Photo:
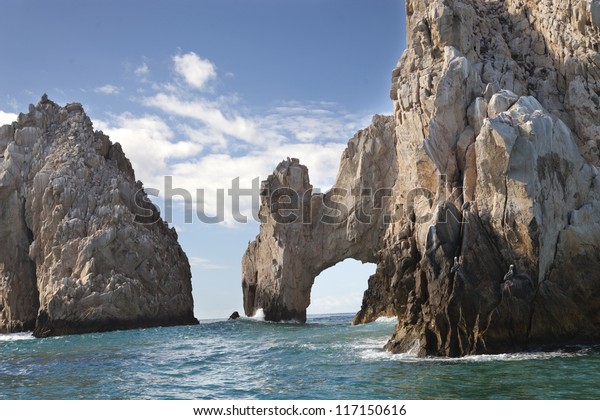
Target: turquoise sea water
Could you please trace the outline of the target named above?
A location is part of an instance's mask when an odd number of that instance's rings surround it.
[[[9,399],[350,399],[600,399],[600,349],[583,348],[575,352],[540,353],[469,357],[461,359],[417,359],[409,355],[393,355],[380,350],[395,327],[391,320],[353,327],[349,325],[352,315],[313,316],[306,325],[269,323],[248,319],[228,321],[204,322],[196,326],[161,328],[38,339],[26,334],[0,336],[0,398]]]

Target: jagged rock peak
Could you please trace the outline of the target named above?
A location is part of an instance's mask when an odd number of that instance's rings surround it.
[[[16,122],[0,127],[0,235],[4,239],[0,251],[0,333],[34,330],[35,336],[43,336],[151,326],[194,323],[190,267],[186,256],[177,242],[177,234],[161,220],[157,209],[149,202],[140,182],[136,182],[133,169],[118,143],[114,144],[101,132],[95,130],[80,104],[74,103],[61,107],[44,95],[36,106],[31,105],[28,113],[20,114]]]
[[[326,268],[346,258],[378,263],[354,322],[368,322],[382,315],[397,315],[399,325],[386,347],[389,351],[431,355],[454,356],[558,347],[569,343],[600,343],[600,190],[598,142],[600,138],[600,36],[598,0],[524,0],[407,0],[407,48],[392,74],[393,117],[379,117],[351,140],[341,159],[338,177],[331,191],[323,195],[302,194],[303,207],[311,208],[309,222],[281,223],[270,217],[263,221],[260,234],[243,257],[243,284],[246,313],[262,308],[267,319],[304,319],[313,279]],[[262,214],[277,212],[272,200],[262,201]],[[305,185],[311,185],[304,167]]]

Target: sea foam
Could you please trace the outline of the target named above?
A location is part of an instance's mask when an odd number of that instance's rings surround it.
[[[384,351],[382,348],[371,348],[365,350],[360,353],[360,357],[365,360],[398,361],[406,363],[427,363],[431,362],[438,363],[478,363],[522,361],[537,360],[544,360],[558,358],[568,358],[582,356],[587,353],[583,351],[574,353],[568,352],[541,352],[523,353],[501,354],[479,355],[467,356],[459,358],[435,357],[427,357],[421,358],[416,356],[415,352],[411,349],[409,353],[400,353],[396,354]]]
[[[262,308],[260,308],[256,310],[255,314],[251,317],[250,318],[254,320],[260,321],[264,321],[265,320],[265,316],[264,312]]]
[[[375,322],[380,323],[396,323],[398,322],[398,318],[395,316],[383,316],[376,319]]]
[[[28,332],[27,332],[22,333],[2,334],[0,334],[0,342],[6,342],[24,340],[34,339],[35,338],[32,333]]]

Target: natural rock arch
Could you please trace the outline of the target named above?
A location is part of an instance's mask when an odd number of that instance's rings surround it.
[[[380,203],[374,203],[371,195],[360,196],[361,191],[374,191],[380,187],[382,178],[393,185],[395,132],[392,118],[376,116],[371,127],[359,132],[348,145],[333,189],[324,194],[313,194],[307,168],[296,159],[284,160],[261,186],[261,228],[257,239],[249,245],[242,262],[244,298],[244,308],[247,315],[252,316],[258,308],[263,308],[266,320],[306,320],[306,309],[310,302],[310,291],[315,278],[323,271],[348,258],[352,258],[365,263],[378,263],[377,253],[381,246],[381,221],[383,206],[388,204],[383,196]]]
[[[600,133],[598,97],[600,90],[600,36],[597,1],[469,0],[407,0],[407,49],[392,74],[393,117],[376,117],[370,127],[358,133],[350,142],[341,159],[338,177],[331,193],[312,196],[307,169],[292,159],[282,163],[264,185],[261,232],[243,257],[243,288],[247,314],[262,306],[268,319],[303,319],[314,274],[344,258],[351,257],[379,264],[365,297],[363,309],[376,308],[381,301],[392,307],[400,322],[386,348],[397,353],[416,349],[419,355],[454,356],[556,347],[569,343],[600,343],[600,185],[598,143]],[[271,191],[291,185],[302,193],[286,199],[299,206],[292,213]],[[514,264],[526,293],[518,293],[520,283],[503,279]],[[297,220],[276,223],[282,208],[286,214],[307,217],[303,224]],[[348,211],[339,215],[331,202],[339,204]],[[331,215],[336,223],[322,223]],[[363,224],[365,213],[373,218]]]

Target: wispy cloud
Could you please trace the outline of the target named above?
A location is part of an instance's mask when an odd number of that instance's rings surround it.
[[[191,266],[194,267],[207,270],[218,270],[227,269],[228,267],[210,262],[209,260],[201,257],[194,256],[188,258]]]
[[[146,76],[149,74],[150,70],[147,64],[148,63],[143,63],[134,70],[134,73],[139,76]]]
[[[339,141],[344,138],[344,143],[349,139],[349,135],[368,124],[370,116],[360,115],[344,112],[337,104],[331,103],[310,102],[304,103],[291,102],[274,107],[261,121],[261,126],[275,127],[288,138],[303,143],[320,143],[328,141]]]
[[[202,58],[193,52],[189,52],[188,54],[176,55],[173,58],[175,72],[190,86],[200,90],[204,89],[209,81],[215,79],[217,75],[216,66],[211,61]]]
[[[110,95],[116,95],[120,93],[122,89],[114,85],[108,84],[105,85],[101,86],[94,89],[95,92]]]
[[[208,100],[198,100],[186,101],[174,94],[160,93],[152,97],[145,98],[143,103],[147,106],[156,108],[170,115],[196,120],[204,124],[212,131],[230,136],[243,141],[254,142],[262,136],[258,131],[255,123],[251,120],[235,114],[229,116],[225,115],[224,110],[220,109],[217,104]]]

